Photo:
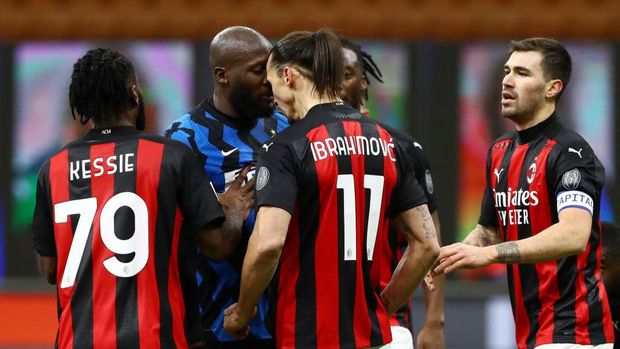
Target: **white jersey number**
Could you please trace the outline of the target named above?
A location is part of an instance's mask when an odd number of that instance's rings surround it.
[[[132,260],[128,262],[122,262],[116,257],[111,257],[103,261],[104,267],[112,274],[119,277],[132,277],[141,271],[146,265],[149,255],[149,243],[148,234],[149,230],[148,209],[146,204],[142,198],[133,192],[124,192],[115,195],[108,200],[102,208],[99,221],[101,238],[107,249],[116,254],[135,254]],[[67,223],[69,215],[80,214],[63,274],[60,287],[65,288],[73,286],[90,232],[93,225],[97,207],[97,197],[67,201],[54,205],[55,223]],[[122,207],[128,207],[133,211],[135,222],[135,231],[129,239],[120,239],[116,236],[114,222],[115,214]]]
[[[356,236],[356,204],[354,175],[350,174],[346,174],[337,176],[337,188],[343,190],[343,204],[344,244],[344,260],[356,260],[357,247]],[[379,219],[381,212],[381,206],[383,195],[384,176],[376,175],[364,175],[364,188],[370,189],[369,209],[367,223],[366,240],[367,258],[370,262],[373,257],[374,249],[378,231]]]

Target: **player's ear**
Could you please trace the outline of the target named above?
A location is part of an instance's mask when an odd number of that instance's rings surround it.
[[[215,67],[214,72],[214,78],[216,82],[223,84],[227,84],[229,83],[228,76],[226,68],[222,67]]]
[[[361,83],[361,88],[362,92],[366,92],[366,91],[368,88],[368,79],[366,75],[365,74],[362,76]]]
[[[140,101],[139,103],[140,98],[139,97],[141,92],[137,84],[132,84],[131,89],[130,87],[130,92],[132,100],[134,101],[136,106],[139,105]]]
[[[558,79],[554,79],[549,81],[546,83],[546,90],[545,97],[548,98],[556,98],[559,93],[563,90],[563,82]]]
[[[295,69],[289,66],[285,66],[282,70],[282,77],[287,87],[292,88],[294,87],[295,73]]]

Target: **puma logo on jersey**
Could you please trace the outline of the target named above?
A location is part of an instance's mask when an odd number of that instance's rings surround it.
[[[234,148],[228,151],[221,150],[221,152],[223,156],[227,156],[231,154],[238,149],[236,148]]]
[[[494,168],[494,173],[496,177],[498,183],[500,180],[501,175],[504,170],[503,168],[498,171],[497,167],[495,170]]]
[[[274,143],[272,142],[268,144],[263,144],[262,146],[265,150],[267,153],[269,149],[269,147]]]
[[[423,149],[422,147],[418,142],[414,141],[413,143],[415,147],[420,148],[418,149]]]
[[[577,154],[581,159],[582,157],[581,153],[582,149],[583,148],[578,149],[580,150],[578,151],[573,148],[569,147],[568,151],[569,153],[572,152]]]

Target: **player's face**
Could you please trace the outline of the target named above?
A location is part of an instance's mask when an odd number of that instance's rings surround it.
[[[501,115],[519,124],[523,124],[530,120],[539,109],[543,107],[545,100],[546,83],[541,63],[543,55],[539,52],[533,51],[513,52],[504,67],[505,75],[502,84]]]
[[[277,105],[288,118],[289,120],[293,121],[298,119],[298,116],[294,108],[294,97],[290,88],[285,81],[285,77],[282,72],[279,72],[271,63],[271,59],[268,60],[267,67],[267,79],[272,87],[274,100]]]
[[[274,102],[271,87],[266,79],[266,64],[269,51],[268,47],[260,46],[244,57],[239,58],[239,60],[230,70],[230,79],[231,86],[230,97],[230,101],[234,108],[243,116],[251,118],[270,116],[274,108]]]
[[[362,103],[367,87],[367,83],[362,71],[361,62],[359,62],[357,55],[351,49],[345,48],[343,50],[345,62],[345,68],[343,86],[340,92],[340,97],[354,108],[359,109]]]

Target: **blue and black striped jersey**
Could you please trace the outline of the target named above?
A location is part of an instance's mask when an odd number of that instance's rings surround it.
[[[211,100],[207,100],[192,111],[173,122],[165,132],[166,136],[186,144],[198,155],[217,192],[224,192],[244,166],[256,163],[257,152],[266,141],[288,127],[288,122],[285,116],[277,111],[268,117],[249,120],[243,120],[225,115],[214,108]],[[226,342],[236,340],[223,330],[223,313],[226,308],[238,299],[240,284],[240,274],[249,236],[255,223],[255,213],[253,209],[244,223],[242,240],[234,254],[226,262],[212,262],[200,257],[196,274],[199,290],[199,305],[204,329],[219,341]],[[250,323],[250,333],[255,337],[261,339],[271,338],[265,319],[268,313],[268,300],[264,296],[259,305],[257,315]],[[254,168],[248,174],[249,179],[254,176]]]

